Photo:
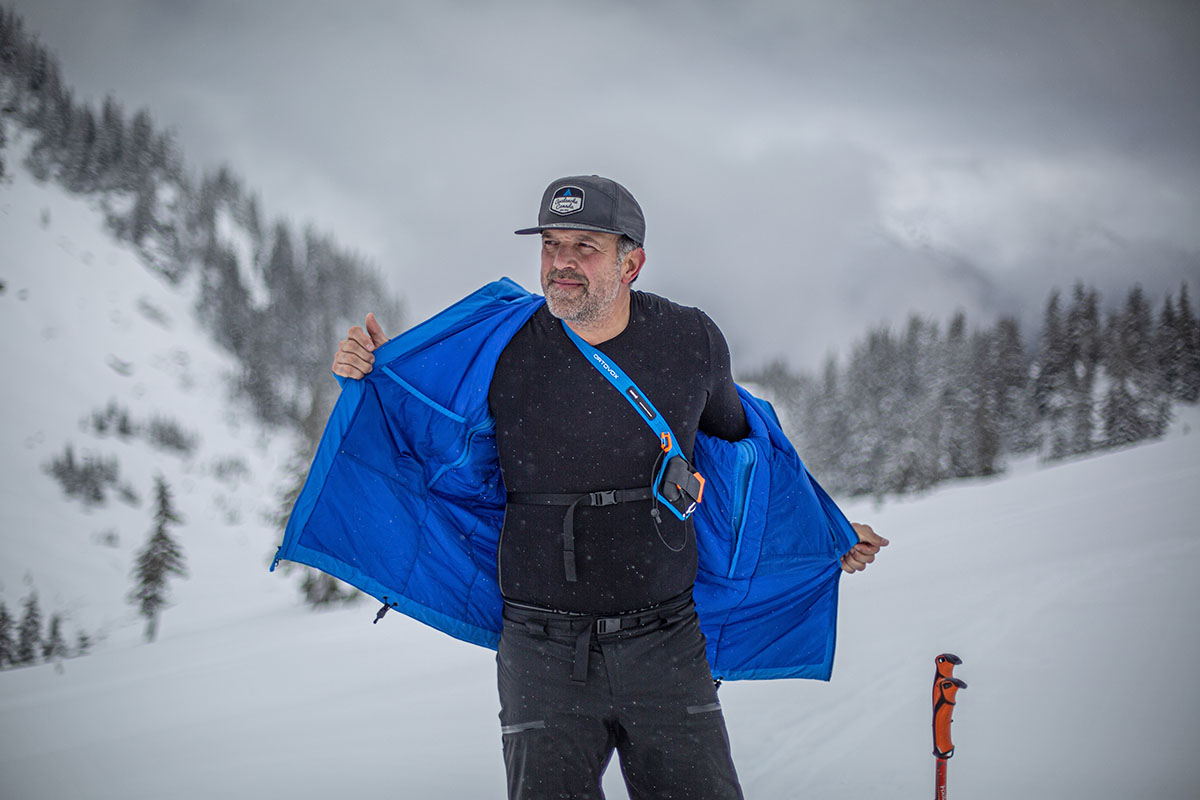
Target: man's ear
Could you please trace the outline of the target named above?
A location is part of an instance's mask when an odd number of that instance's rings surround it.
[[[637,278],[646,260],[646,254],[644,248],[638,247],[633,250],[626,258],[622,266],[622,275],[621,279],[623,284],[630,284]]]

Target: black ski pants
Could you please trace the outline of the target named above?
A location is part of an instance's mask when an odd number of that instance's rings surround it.
[[[613,618],[567,616],[506,604],[497,661],[503,744],[510,800],[602,799],[601,776],[615,749],[631,800],[722,800],[743,798],[732,761],[726,728],[705,652],[705,642],[690,595],[645,613]]]

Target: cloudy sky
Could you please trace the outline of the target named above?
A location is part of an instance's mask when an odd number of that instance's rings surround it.
[[[742,371],[777,355],[807,369],[880,323],[899,324],[912,311],[942,320],[961,308],[977,323],[1014,311],[1032,328],[1048,291],[1083,279],[1114,300],[1139,281],[1156,301],[1187,279],[1194,299],[1200,296],[1200,3],[1183,0],[1009,0],[661,2],[475,2],[151,2],[147,0],[16,0],[15,8],[61,60],[68,83],[97,103],[109,92],[174,129],[188,165],[197,170],[228,164],[261,194],[267,214],[315,225],[376,262],[404,295],[414,322],[501,274],[537,289],[536,242],[510,233],[534,222],[542,189],[554,177],[585,172],[613,176],[633,191],[647,213],[648,266],[637,286],[707,310],[726,332]]]

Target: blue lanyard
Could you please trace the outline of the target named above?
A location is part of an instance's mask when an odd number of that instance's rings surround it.
[[[664,496],[661,492],[663,477],[675,457],[679,458],[687,466],[687,459],[665,419],[641,390],[614,361],[581,337],[563,321],[563,328],[571,340],[583,354],[589,363],[603,375],[625,398],[657,436],[664,455],[661,460],[661,466],[654,477],[652,491],[677,518],[687,520],[701,497],[684,509],[677,508],[676,503]]]

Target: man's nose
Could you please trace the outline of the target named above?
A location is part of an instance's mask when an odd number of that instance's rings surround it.
[[[573,269],[577,267],[578,263],[576,256],[572,248],[559,246],[555,252],[554,263],[554,267],[558,269]]]

